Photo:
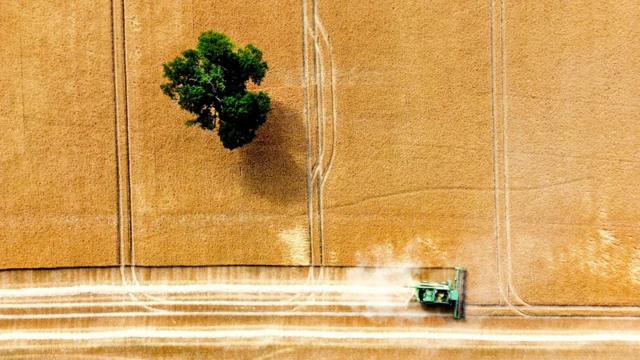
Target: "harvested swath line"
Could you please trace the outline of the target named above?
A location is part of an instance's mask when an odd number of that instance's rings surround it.
[[[87,313],[36,314],[0,315],[0,319],[5,320],[38,319],[57,319],[80,318],[123,318],[130,317],[169,316],[215,316],[228,317],[232,316],[243,317],[298,317],[302,316],[307,317],[358,317],[356,318],[389,317],[413,318],[422,319],[426,317],[424,313],[409,312],[405,313],[393,312],[345,312],[327,311],[323,312],[319,311],[298,312],[286,311],[255,311],[251,312],[247,311],[148,311],[146,312],[123,312]],[[450,314],[432,314],[428,317],[438,317],[449,318]]]
[[[128,286],[115,286],[107,285],[37,288],[14,289],[0,290],[0,298],[21,297],[39,297],[88,294],[109,294],[148,293],[191,293],[214,292],[237,293],[278,293],[323,292],[373,294],[402,292],[402,286],[384,287],[337,285],[240,285],[218,284],[204,284],[200,285],[150,285]]]
[[[546,335],[496,333],[492,334],[467,332],[461,333],[439,331],[435,332],[399,332],[333,331],[262,329],[252,330],[204,331],[172,330],[133,329],[129,330],[75,333],[53,332],[17,332],[5,334],[0,334],[0,341],[29,340],[69,340],[73,341],[82,340],[152,338],[150,339],[218,339],[241,338],[247,339],[254,338],[301,338],[324,339],[342,339],[346,340],[359,339],[370,339],[383,340],[406,339],[453,340],[466,341],[524,343],[579,343],[602,342],[640,342],[640,334],[610,333],[566,335],[562,334]]]

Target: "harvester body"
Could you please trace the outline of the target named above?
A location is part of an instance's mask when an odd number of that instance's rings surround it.
[[[462,316],[462,305],[461,292],[463,291],[461,273],[466,269],[462,268],[455,268],[456,272],[455,279],[442,282],[436,282],[424,281],[407,287],[415,289],[416,300],[422,304],[431,305],[442,305],[453,306],[453,317],[459,320]]]

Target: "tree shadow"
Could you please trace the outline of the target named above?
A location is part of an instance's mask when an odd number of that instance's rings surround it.
[[[306,168],[304,135],[306,131],[300,111],[293,110],[280,102],[272,102],[272,108],[264,125],[259,129],[253,142],[240,148],[240,154],[242,161],[242,182],[255,193],[277,203],[298,203],[306,201]]]

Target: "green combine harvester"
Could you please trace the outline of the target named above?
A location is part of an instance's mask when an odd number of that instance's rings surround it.
[[[443,282],[434,282],[424,281],[414,285],[406,286],[415,289],[416,300],[422,304],[431,305],[440,305],[453,306],[453,316],[456,320],[462,318],[462,300],[463,284],[464,278],[460,275],[465,272],[465,268],[455,267],[455,277],[454,281],[450,280]]]

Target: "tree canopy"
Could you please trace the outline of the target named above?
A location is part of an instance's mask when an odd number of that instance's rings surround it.
[[[266,120],[267,114],[270,110],[270,97],[263,91],[255,92],[247,91],[246,84],[249,80],[259,85],[268,70],[267,63],[262,60],[262,52],[251,43],[236,50],[236,46],[226,34],[208,31],[199,36],[196,49],[189,49],[182,52],[182,56],[177,56],[173,61],[163,64],[164,76],[170,81],[161,85],[162,92],[176,101],[182,108],[196,115],[195,119],[186,121],[186,125],[199,125],[202,129],[213,130],[217,128],[219,137],[224,147],[231,150],[249,143],[255,138],[255,132]]]

